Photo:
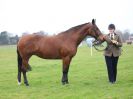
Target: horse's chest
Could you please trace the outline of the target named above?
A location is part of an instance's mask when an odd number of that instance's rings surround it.
[[[77,51],[75,47],[71,46],[64,46],[66,47],[62,47],[60,52],[63,57],[67,56],[71,56],[71,57],[75,56],[75,55]]]

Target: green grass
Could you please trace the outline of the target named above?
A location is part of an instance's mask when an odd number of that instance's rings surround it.
[[[58,60],[44,60],[39,58],[35,56],[32,57],[30,61],[30,66],[31,64],[33,70],[27,74],[30,86],[26,87],[23,83],[19,87],[17,84],[17,71],[16,46],[0,46],[0,99],[133,99],[133,45],[124,45],[123,49],[123,53],[119,60],[118,67],[118,73],[117,80],[116,84],[113,84],[113,85],[108,82],[107,73],[106,67],[103,54],[93,49],[93,56],[90,55],[90,50],[88,47],[84,46],[79,48],[77,54],[73,59],[71,63],[69,74],[69,80],[70,84],[64,86],[61,84],[62,68],[62,61]]]

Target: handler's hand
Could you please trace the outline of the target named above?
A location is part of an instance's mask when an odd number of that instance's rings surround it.
[[[119,43],[115,40],[111,40],[113,44],[117,44]]]

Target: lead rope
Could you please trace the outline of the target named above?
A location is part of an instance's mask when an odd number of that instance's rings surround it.
[[[93,46],[95,49],[96,50],[100,52],[104,51],[106,48],[101,50],[99,49],[94,45]],[[101,46],[103,46],[102,44]]]
[[[92,46],[96,49],[95,50],[99,51],[100,52],[104,51],[106,48],[101,50],[96,47],[97,46],[103,46],[102,43],[103,42],[100,42],[96,40],[97,41],[94,41]]]

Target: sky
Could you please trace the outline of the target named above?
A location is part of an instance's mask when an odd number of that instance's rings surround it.
[[[100,30],[105,32],[106,33],[108,32],[107,28],[110,23],[111,23],[115,24],[117,29],[123,31],[127,29],[132,33],[133,33],[133,8],[132,3],[133,5],[133,0],[0,0],[0,32],[5,31],[7,31],[14,34],[15,35],[20,35],[25,32],[34,33],[32,32],[37,32],[42,30],[50,34],[56,34],[66,30],[74,26],[82,24],[87,22],[91,22],[93,18],[96,19],[96,23]]]

